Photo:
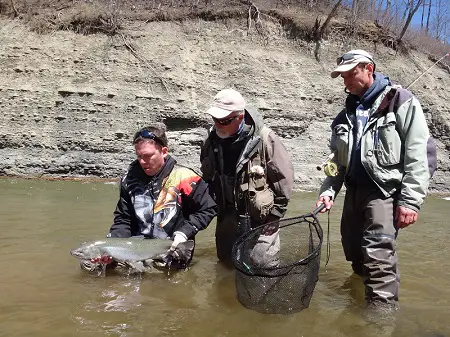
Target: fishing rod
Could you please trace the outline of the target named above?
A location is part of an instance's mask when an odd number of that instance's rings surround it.
[[[427,69],[408,85],[406,88],[407,89],[411,86],[416,82],[425,74],[438,63],[446,57],[450,55],[450,52],[447,53],[439,59],[431,66]]]

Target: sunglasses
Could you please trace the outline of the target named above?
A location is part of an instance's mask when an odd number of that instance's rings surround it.
[[[337,58],[336,61],[337,65],[339,65],[346,61],[352,60],[355,59],[355,56],[362,56],[368,58],[375,66],[375,63],[372,58],[369,57],[365,55],[359,54],[349,53],[347,53],[343,55],[342,56]]]
[[[162,140],[157,136],[153,133],[149,131],[144,129],[145,130],[138,131],[134,136],[133,140],[133,144],[135,144],[138,139],[141,138],[150,139],[154,141],[160,145],[164,147],[166,146]]]
[[[218,119],[214,117],[212,117],[214,122],[223,126],[225,126],[229,125],[234,121],[232,120],[236,119],[239,115],[240,114],[236,115],[227,119]]]

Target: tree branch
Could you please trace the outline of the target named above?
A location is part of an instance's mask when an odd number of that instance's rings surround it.
[[[14,13],[14,18],[18,17],[19,15],[19,13],[15,5],[14,0],[10,0],[10,2],[12,9]]]

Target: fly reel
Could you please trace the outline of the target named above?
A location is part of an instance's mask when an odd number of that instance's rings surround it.
[[[317,166],[317,170],[321,171],[323,169],[324,172],[326,176],[333,177],[338,175],[338,167],[336,163],[332,160],[334,158],[335,154],[333,153],[328,156],[328,157],[322,164]]]

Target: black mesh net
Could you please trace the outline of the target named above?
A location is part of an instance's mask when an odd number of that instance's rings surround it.
[[[279,221],[279,230],[274,234],[268,236],[266,232],[267,226],[260,226],[245,233],[237,240],[233,248],[233,262],[236,269],[236,281],[237,299],[246,307],[261,313],[280,314],[286,314],[296,312],[308,307],[318,278],[323,232],[316,215],[320,208],[310,214],[297,217],[284,219]]]

